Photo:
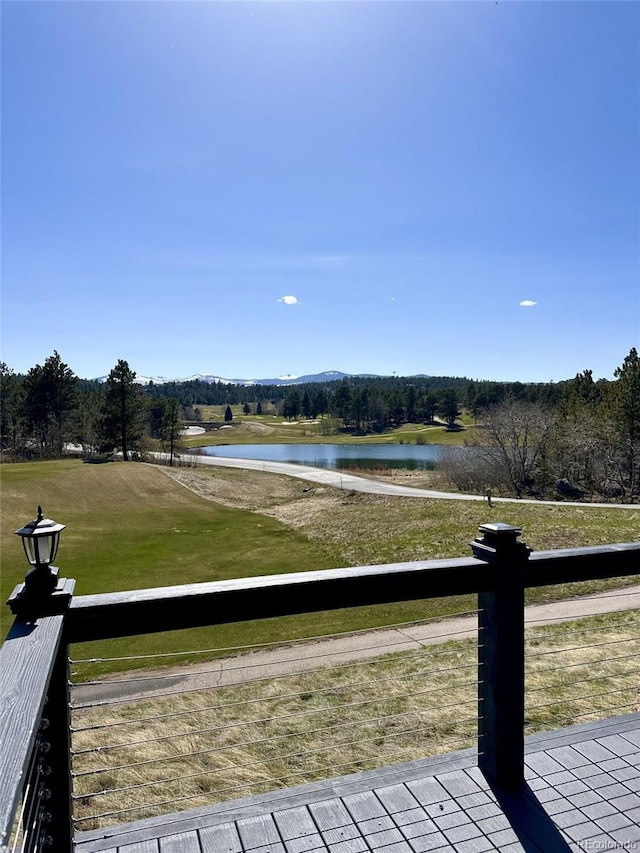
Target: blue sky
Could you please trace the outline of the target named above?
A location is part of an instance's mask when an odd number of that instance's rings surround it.
[[[2,359],[17,372],[42,362],[55,349],[82,378],[103,375],[122,357],[141,375],[181,377],[204,371],[225,377],[257,378],[337,369],[351,373],[461,375],[483,379],[555,382],[588,368],[607,378],[640,340],[640,4],[635,2],[30,2],[2,2]]]

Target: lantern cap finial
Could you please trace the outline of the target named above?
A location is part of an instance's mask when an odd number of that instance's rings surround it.
[[[18,535],[25,537],[32,537],[36,536],[49,535],[56,532],[60,532],[67,526],[58,523],[51,519],[44,517],[41,505],[38,505],[37,517],[15,532]]]

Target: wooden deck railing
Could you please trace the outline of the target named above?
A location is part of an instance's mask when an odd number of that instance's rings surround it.
[[[0,652],[0,851],[6,851],[9,837],[18,823],[23,827],[23,850],[73,850],[71,798],[67,648],[72,643],[341,608],[463,594],[478,594],[479,616],[478,668],[478,763],[483,772],[497,784],[513,788],[523,781],[524,749],[524,589],[601,578],[616,578],[640,573],[640,543],[633,543],[532,553],[518,540],[520,529],[500,523],[480,526],[481,535],[471,543],[473,557],[317,571],[141,590],[71,598],[68,580],[65,597],[54,593],[50,604],[38,602],[39,612],[33,613],[19,586],[8,601],[17,618]]]

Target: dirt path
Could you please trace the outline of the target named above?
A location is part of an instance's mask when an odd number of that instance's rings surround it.
[[[105,702],[116,699],[150,699],[171,692],[233,685],[259,679],[301,673],[324,666],[328,667],[367,659],[388,653],[417,649],[428,645],[476,636],[477,623],[476,616],[461,616],[435,620],[421,625],[358,632],[337,637],[297,643],[293,646],[278,646],[198,664],[165,668],[161,675],[151,670],[113,677],[72,688],[72,703],[75,707]],[[588,616],[640,608],[640,585],[617,591],[550,603],[527,606],[525,613],[526,626],[550,624]]]

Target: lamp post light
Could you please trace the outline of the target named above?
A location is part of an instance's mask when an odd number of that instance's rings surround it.
[[[28,613],[34,614],[58,611],[58,607],[63,604],[62,600],[53,605],[53,599],[59,598],[68,602],[74,583],[67,589],[70,582],[58,578],[59,569],[53,565],[57,553],[61,532],[65,526],[43,516],[42,509],[39,505],[37,517],[15,532],[21,538],[27,560],[32,568],[26,575],[24,583],[15,589],[8,603],[15,614]]]

